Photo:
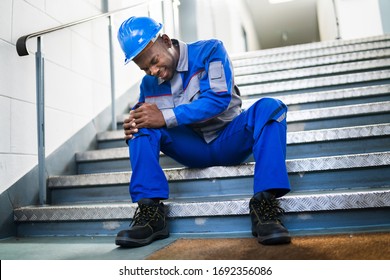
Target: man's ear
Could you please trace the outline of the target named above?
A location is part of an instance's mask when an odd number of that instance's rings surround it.
[[[172,42],[168,35],[164,34],[162,36],[161,34],[162,41],[166,46],[170,48],[172,46]]]

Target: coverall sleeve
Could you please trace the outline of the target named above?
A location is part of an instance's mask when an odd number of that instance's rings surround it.
[[[141,84],[140,94],[138,99],[138,103],[135,104],[132,108],[132,110],[134,110],[140,106],[141,104],[145,102],[145,97],[143,93],[142,86]]]
[[[167,111],[163,112],[168,127],[173,127],[177,125],[183,125],[205,122],[223,113],[229,106],[232,97],[233,83],[233,72],[231,62],[222,42],[215,40],[212,45],[212,46],[202,51],[198,58],[201,60],[205,70],[200,73],[201,77],[199,82],[200,90],[197,96],[189,104],[182,104],[172,109],[172,111]]]

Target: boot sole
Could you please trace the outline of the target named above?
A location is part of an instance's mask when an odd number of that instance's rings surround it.
[[[168,228],[166,228],[162,230],[153,234],[147,238],[143,239],[137,239],[122,237],[116,237],[115,242],[115,244],[122,247],[131,248],[139,247],[148,245],[152,243],[153,241],[168,238],[169,236],[169,232]]]
[[[265,236],[258,236],[257,233],[253,232],[252,231],[253,236],[257,237],[259,243],[263,244],[264,245],[273,245],[286,244],[291,243],[291,235],[290,237],[289,233],[278,233]]]

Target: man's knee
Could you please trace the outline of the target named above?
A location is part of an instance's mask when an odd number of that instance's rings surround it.
[[[287,106],[280,100],[275,98],[269,97],[264,97],[255,102],[256,106],[258,104],[259,107],[273,108],[277,108],[281,107],[283,108],[287,108]]]
[[[256,115],[265,117],[269,120],[274,120],[278,122],[280,122],[284,121],[286,117],[287,107],[281,100],[270,97],[264,97],[257,101],[253,106]]]

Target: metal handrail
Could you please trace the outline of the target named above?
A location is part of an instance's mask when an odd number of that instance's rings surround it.
[[[116,127],[115,100],[115,85],[113,59],[112,27],[112,20],[111,16],[120,12],[145,4],[145,1],[131,6],[130,6],[87,18],[40,31],[28,34],[21,37],[17,40],[16,49],[19,56],[26,56],[30,54],[27,48],[27,41],[32,38],[37,38],[37,49],[35,53],[36,69],[36,95],[37,117],[38,158],[38,175],[39,197],[39,203],[42,205],[46,204],[47,198],[47,194],[45,166],[45,126],[44,115],[45,111],[44,98],[44,57],[41,46],[42,36],[53,32],[75,26],[101,18],[108,18],[109,20],[108,26],[109,32],[110,69],[111,87],[111,95],[112,127],[113,131]]]
[[[88,22],[101,18],[105,18],[123,11],[139,6],[146,4],[142,2],[141,3],[135,4],[134,5],[101,14],[80,20],[65,24],[55,27],[36,32],[32,33],[19,37],[16,43],[16,49],[19,56],[25,56],[30,54],[28,51],[27,46],[26,44],[29,39],[39,37],[53,32],[71,27]]]

